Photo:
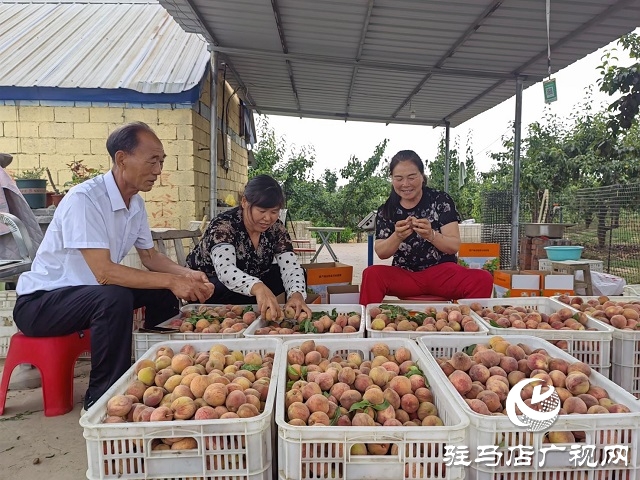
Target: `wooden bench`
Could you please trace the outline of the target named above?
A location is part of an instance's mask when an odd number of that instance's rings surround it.
[[[186,256],[184,248],[183,240],[190,239],[193,246],[196,246],[201,235],[200,229],[192,230],[160,229],[152,229],[152,239],[156,242],[158,251],[168,256],[166,241],[167,242],[173,241],[174,247],[176,254],[176,261],[179,265],[186,266]]]

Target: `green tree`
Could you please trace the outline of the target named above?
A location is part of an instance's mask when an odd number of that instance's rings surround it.
[[[612,52],[607,52],[603,57],[603,62],[599,67],[602,77],[599,82],[601,91],[613,96],[621,93],[621,96],[609,105],[609,112],[616,112],[609,119],[607,125],[614,138],[622,130],[629,130],[637,121],[640,105],[640,62],[636,62],[628,67],[615,66],[617,59]],[[630,57],[636,60],[640,59],[640,35],[632,32],[620,38],[618,42],[628,52]]]

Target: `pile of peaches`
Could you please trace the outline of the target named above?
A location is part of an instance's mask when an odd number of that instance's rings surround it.
[[[617,301],[606,296],[599,296],[598,298],[584,299],[578,296],[571,297],[567,295],[558,296],[559,301],[566,304],[579,311],[618,329],[627,330],[640,330],[640,300],[633,300]]]
[[[263,412],[269,388],[273,362],[273,353],[262,355],[256,352],[231,351],[224,345],[216,344],[208,352],[197,352],[193,346],[185,345],[178,353],[166,346],[159,347],[154,360],[142,359],[135,364],[136,378],[131,381],[123,394],[115,395],[107,401],[105,423],[144,422],[159,422],[177,420],[207,420],[256,417]],[[154,449],[180,449],[173,444],[163,448],[160,443]]]
[[[197,306],[188,306],[181,313],[179,317],[170,320],[169,326],[178,330],[183,333],[193,332],[194,333],[216,333],[231,334],[240,332],[247,328],[252,322],[256,320],[256,315],[252,306],[230,305],[221,305],[217,306],[209,305],[201,305]]]
[[[554,358],[544,348],[533,349],[522,343],[514,344],[499,336],[491,336],[486,344],[471,345],[466,351],[458,351],[450,358],[437,358],[438,363],[456,390],[464,399],[472,411],[484,415],[506,415],[506,400],[510,390],[520,381],[527,378],[537,378],[540,382],[531,382],[522,389],[521,398],[527,406],[535,410],[539,406],[531,403],[535,386],[540,385],[544,393],[551,385],[555,388],[561,403],[560,415],[575,414],[594,414],[627,413],[631,411],[628,407],[612,400],[605,389],[591,383],[591,368],[583,362],[569,362],[560,358]],[[585,431],[552,432],[547,432],[547,440],[551,443],[573,443],[585,440]],[[516,407],[516,413],[521,413]]]

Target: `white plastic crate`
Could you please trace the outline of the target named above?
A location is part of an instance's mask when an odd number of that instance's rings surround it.
[[[179,332],[177,329],[175,332],[159,333],[150,333],[135,331],[133,333],[133,349],[135,361],[140,359],[142,355],[154,345],[161,342],[172,341],[193,341],[200,340],[225,339],[242,338],[244,330],[233,333],[209,333]],[[201,306],[201,304],[192,304],[181,307],[181,312],[187,312]],[[161,323],[157,327],[169,328],[173,318]],[[220,306],[219,304],[207,304],[206,307],[213,307]],[[253,305],[253,310],[258,311],[257,306]]]
[[[11,336],[19,331],[13,319],[13,310],[17,298],[16,291],[0,291],[0,358],[6,358],[8,351]]]
[[[604,262],[599,260],[581,259],[576,261],[577,262],[588,263],[590,267],[590,270],[595,272],[604,273]],[[552,271],[552,264],[551,266],[552,261],[547,258],[542,258],[537,261],[539,261],[539,265],[538,269],[544,271]]]
[[[442,335],[461,334],[465,336],[477,336],[479,335],[486,336],[489,331],[485,324],[478,319],[477,316],[471,316],[473,320],[479,327],[479,332],[436,332],[414,331],[385,331],[375,330],[371,328],[372,319],[370,314],[370,310],[375,307],[380,307],[380,303],[366,305],[366,330],[368,338],[405,338],[414,339],[424,335]],[[433,307],[440,311],[448,304],[438,303],[422,303],[418,304],[405,304],[397,305],[408,310],[414,310],[424,312],[427,307]]]
[[[177,351],[185,345],[193,345],[197,351],[208,351],[214,344],[223,344],[230,349],[244,352],[275,353],[268,394],[263,412],[258,416],[245,419],[203,420],[177,420],[165,422],[101,423],[106,416],[106,406],[108,399],[115,395],[124,393],[130,381],[136,377],[133,365],[80,419],[87,445],[88,479],[168,479],[185,480],[193,478],[205,478],[213,480],[270,480],[272,476],[272,438],[273,410],[281,353],[282,342],[276,338],[266,338],[258,342],[246,339],[227,339],[162,342],[144,354],[141,358],[155,359],[155,350],[161,346],[168,346]],[[188,437],[196,439],[197,448],[193,450],[161,451],[152,451],[151,444],[154,439]]]
[[[596,445],[595,459],[600,459],[607,444],[628,445],[628,464],[598,466],[594,468],[586,465],[576,466],[571,462],[569,453],[571,444],[559,444],[565,451],[548,451],[543,466],[539,465],[542,455],[540,449],[549,445],[543,443],[545,432],[532,433],[514,425],[507,416],[490,416],[475,413],[458,393],[442,371],[434,358],[449,357],[473,343],[468,337],[458,336],[436,337],[420,337],[417,341],[421,348],[429,354],[426,359],[429,369],[436,372],[440,380],[454,397],[454,401],[470,420],[467,438],[470,464],[467,478],[478,480],[632,480],[640,478],[640,404],[634,397],[614,383],[595,371],[589,377],[591,384],[605,388],[613,401],[626,405],[632,413],[610,414],[580,414],[560,415],[549,431],[581,431],[585,433],[584,445]],[[514,335],[504,338],[511,343],[524,343],[533,349],[544,348],[550,356],[574,363],[576,359],[542,339],[525,335]],[[529,446],[535,448],[531,466],[507,466],[504,460],[510,456],[509,449],[520,445]],[[475,462],[479,446],[490,446],[497,445],[502,455],[499,465],[491,467],[482,462]]]
[[[474,312],[472,313],[489,329],[489,335],[529,335],[551,341],[565,340],[567,344],[567,352],[574,357],[590,366],[606,377],[610,377],[611,347],[613,328],[589,317],[586,327],[596,329],[595,331],[579,330],[555,330],[532,329],[498,328],[492,326]],[[462,299],[457,303],[470,305],[474,303],[479,303],[484,307],[491,307],[501,305],[508,305],[529,308],[548,315],[556,312],[565,305],[546,297],[526,297],[521,298],[479,299]]]
[[[450,393],[426,366],[423,353],[411,339],[390,338],[383,341],[392,352],[403,346],[411,351],[412,359],[424,373],[434,396],[434,402],[445,427],[389,427],[293,426],[285,421],[284,411],[287,379],[287,353],[289,349],[300,346],[304,340],[290,340],[283,344],[281,361],[279,369],[276,403],[276,422],[278,426],[278,460],[279,478],[289,480],[304,480],[314,478],[361,480],[367,479],[386,480],[397,480],[431,478],[452,480],[465,478],[463,468],[454,466],[444,467],[444,445],[462,445],[466,442],[465,434],[469,423],[465,415],[454,405]],[[326,337],[321,340],[315,340],[316,344],[326,346],[329,350],[329,357],[338,354],[344,355],[351,352],[359,352],[363,359],[371,359],[370,348],[381,341],[378,339],[361,339],[351,340]],[[394,455],[375,456],[367,455],[351,455],[351,446],[356,443],[390,443],[398,446],[398,453]]]
[[[627,391],[640,399],[640,330],[633,331],[623,330],[612,327],[613,331],[612,335],[613,337],[611,351],[611,379]],[[633,301],[640,302],[640,296],[609,296],[611,300],[617,302]],[[597,296],[579,296],[584,300],[597,299]],[[559,301],[557,297],[551,297],[559,303],[570,308],[572,308],[567,305]]]
[[[364,306],[357,304],[319,304],[321,305],[311,304],[307,306],[313,312],[321,312],[325,311],[330,312],[335,309],[337,313],[346,313],[355,312],[361,316],[360,328],[356,332],[348,333],[328,333],[290,334],[274,335],[276,334],[262,335],[256,335],[256,329],[267,326],[267,321],[260,317],[249,326],[244,332],[244,336],[248,338],[255,338],[259,339],[267,336],[280,338],[284,340],[302,339],[305,340],[330,337],[331,338],[365,338]]]
[[[630,285],[625,285],[623,288],[623,295],[626,296],[640,296],[640,284],[632,284]]]

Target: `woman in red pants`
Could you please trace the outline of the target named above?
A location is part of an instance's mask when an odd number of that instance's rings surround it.
[[[382,260],[393,256],[393,266],[379,265],[370,266],[364,270],[361,288],[360,304],[380,303],[386,295],[405,297],[432,295],[450,299],[491,297],[494,280],[489,272],[479,269],[469,269],[458,265],[456,255],[461,243],[458,225],[460,218],[452,199],[448,194],[427,187],[423,161],[414,151],[404,150],[397,153],[390,162],[390,171],[392,179],[392,190],[386,203],[379,208],[377,213],[375,251]]]

